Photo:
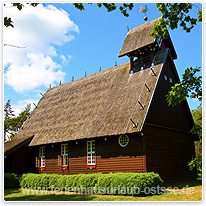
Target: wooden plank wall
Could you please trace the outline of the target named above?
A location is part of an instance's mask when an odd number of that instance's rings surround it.
[[[28,145],[25,145],[23,146],[12,153],[13,154],[8,155],[4,161],[4,168],[5,172],[10,172],[22,174],[20,173],[26,173],[30,172],[33,173],[37,172],[37,169],[35,167],[35,162],[36,148],[29,148]]]
[[[186,102],[183,102],[174,107],[170,106],[168,106],[168,104],[166,100],[166,96],[171,89],[171,85],[172,87],[178,80],[172,68],[171,61],[167,60],[160,76],[159,81],[152,100],[151,105],[149,109],[146,121],[147,122],[164,126],[177,129],[186,131],[190,131],[193,125],[193,122],[186,104]],[[169,82],[169,78],[172,78],[173,83]],[[167,80],[163,79],[165,74],[167,76]]]
[[[51,173],[68,174],[89,173],[93,173],[100,172],[104,173],[115,172],[145,172],[146,167],[145,166],[145,156],[142,151],[143,150],[142,143],[142,137],[138,134],[134,134],[129,136],[129,144],[125,147],[121,147],[118,142],[119,136],[106,137],[108,138],[105,142],[105,138],[95,138],[96,144],[96,169],[86,169],[86,140],[78,140],[76,145],[76,141],[72,141],[68,142],[69,154],[69,169],[64,171],[60,169],[58,165],[58,161],[57,157],[60,153],[61,144],[59,143],[51,145],[46,145],[46,166],[44,171],[38,171],[41,173]]]
[[[162,179],[167,181],[172,180],[187,179],[191,179],[196,178],[196,170],[190,171],[188,166],[188,162],[195,156],[194,143],[190,134],[186,134],[184,133],[156,127],[148,125],[144,127],[147,161],[147,172],[152,172],[153,171],[159,173]]]

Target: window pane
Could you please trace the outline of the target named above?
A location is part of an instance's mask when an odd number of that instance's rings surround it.
[[[119,144],[123,147],[125,147],[129,142],[129,137],[126,135],[121,135],[119,138]]]
[[[40,147],[39,150],[39,157],[45,157],[45,147]]]
[[[65,148],[65,154],[68,154],[68,145],[66,143]]]
[[[40,147],[39,152],[39,156],[42,156],[42,147]]]
[[[62,158],[63,159],[62,166],[67,166],[68,164],[68,156],[67,155],[63,155]]]
[[[90,164],[91,164],[91,158],[88,158],[87,163]]]
[[[64,153],[64,145],[61,145],[61,155],[65,154]]]
[[[96,145],[92,144],[92,151],[95,151],[95,146]]]
[[[41,167],[45,167],[45,158],[41,158]]]
[[[87,141],[87,164],[90,165],[95,165],[95,141]]]
[[[42,156],[45,156],[45,147],[43,147],[42,150]]]
[[[65,158],[66,156],[65,161],[65,165],[68,166],[68,156],[66,154]]]
[[[92,156],[92,163],[95,164],[95,156]]]
[[[62,144],[61,147],[61,155],[67,155],[68,153],[68,144]]]

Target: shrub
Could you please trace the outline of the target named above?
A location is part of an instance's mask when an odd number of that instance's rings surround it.
[[[48,189],[53,189],[58,187],[61,191],[62,190],[70,188],[73,188],[73,191],[77,191],[81,190],[81,192],[86,193],[90,193],[92,189],[92,192],[98,194],[134,194],[134,192],[140,194],[149,194],[152,192],[148,192],[148,188],[153,188],[153,193],[158,186],[162,187],[161,186],[163,181],[157,173],[152,172],[150,173],[114,173],[104,174],[100,173],[88,174],[66,175],[54,174],[31,174],[23,175],[20,185],[22,187],[29,187],[33,188],[44,187]],[[136,190],[134,191],[134,187]]]
[[[4,188],[17,188],[21,185],[20,184],[21,175],[13,173],[4,173]]]

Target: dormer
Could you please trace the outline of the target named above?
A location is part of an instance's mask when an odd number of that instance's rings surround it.
[[[120,51],[118,57],[121,57],[127,55],[130,59],[130,63],[131,67],[130,70],[131,74],[132,72],[141,70],[145,69],[145,65],[147,64],[148,66],[148,60],[151,65],[151,66],[155,65],[155,58],[156,52],[166,48],[169,48],[173,59],[177,59],[177,55],[170,37],[170,35],[168,39],[164,39],[161,37],[155,41],[154,37],[150,36],[149,33],[151,32],[154,25],[156,21],[160,19],[161,17],[160,18],[153,20],[133,29],[130,30],[127,35]],[[138,68],[135,68],[135,65],[138,65]],[[147,61],[146,63],[144,62]]]

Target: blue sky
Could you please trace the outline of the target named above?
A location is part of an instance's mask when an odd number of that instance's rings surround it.
[[[144,14],[137,13],[138,7],[146,4],[148,8],[147,15],[149,21],[161,16],[154,3],[144,3],[136,4],[130,13],[130,17],[124,17],[119,10],[108,13],[105,8],[97,8],[96,4],[90,5],[85,4],[86,11],[79,11],[70,4],[65,3],[63,4],[46,4],[40,5],[36,8],[26,7],[20,12],[15,8],[4,8],[4,15],[10,15],[14,22],[15,28],[4,28],[4,44],[11,44],[21,46],[26,48],[17,48],[6,46],[4,48],[4,64],[7,68],[4,72],[4,104],[10,98],[12,107],[18,114],[28,103],[37,104],[41,97],[40,93],[44,94],[48,88],[50,83],[53,86],[58,85],[60,81],[63,83],[71,81],[73,75],[75,79],[83,77],[86,71],[88,75],[99,71],[99,67],[105,69],[114,66],[116,60],[118,65],[129,61],[128,57],[118,58],[118,54],[124,41],[127,31],[127,25],[131,29],[136,27],[144,23]],[[175,63],[180,78],[184,71],[188,67],[202,67],[202,23],[199,23],[189,34],[179,28],[169,32],[177,53],[177,59]],[[190,109],[195,109],[200,103],[196,100],[189,100]],[[198,8],[194,7],[191,15],[195,16]],[[202,4],[194,4],[201,8]]]

